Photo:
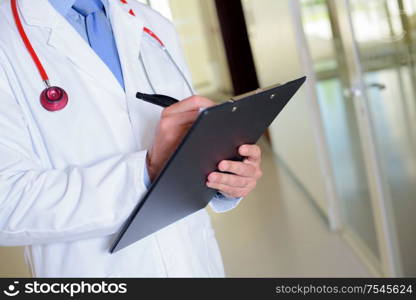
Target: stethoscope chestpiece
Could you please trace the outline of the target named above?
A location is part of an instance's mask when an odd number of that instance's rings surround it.
[[[47,110],[53,112],[58,111],[63,109],[67,106],[68,102],[68,95],[65,90],[59,87],[53,86],[54,87],[49,87],[43,90],[40,96],[40,101],[42,106]]]

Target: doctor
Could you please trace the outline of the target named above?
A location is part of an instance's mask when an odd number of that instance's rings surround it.
[[[157,176],[167,159],[196,118],[200,108],[212,106],[213,102],[203,97],[193,96],[189,73],[185,65],[174,28],[171,23],[149,8],[133,0],[1,0],[0,8],[0,246],[26,246],[25,257],[34,277],[210,277],[225,276],[220,254],[207,212],[202,210],[114,254],[108,252],[112,240],[153,179]],[[235,207],[255,186],[261,174],[259,148],[254,145],[244,145],[238,150],[246,159],[242,162],[222,161],[218,169],[226,173],[212,173],[207,180],[208,186],[221,192],[209,205],[217,212],[225,212]],[[166,94],[184,100],[164,110],[159,107],[134,99],[137,92]],[[46,87],[47,98],[39,96]],[[49,89],[53,85],[63,89]],[[30,45],[24,38],[25,33]]]

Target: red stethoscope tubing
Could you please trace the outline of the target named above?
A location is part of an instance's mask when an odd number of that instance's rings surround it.
[[[17,4],[17,0],[11,0],[11,4],[13,16],[17,28],[25,46],[37,68],[43,81],[46,82],[50,79],[49,78],[46,72],[29,39],[23,27],[18,11]]]
[[[24,44],[32,59],[36,66],[43,81],[47,82],[49,79],[48,75],[34,49],[25,31],[21,21],[17,6],[17,0],[11,0],[11,4],[13,15],[14,20],[17,28]],[[165,46],[161,39],[156,35],[153,31],[146,27],[145,26],[143,30],[153,38],[163,47]],[[134,15],[134,11],[131,11],[131,14]]]
[[[42,105],[46,110],[51,111],[57,111],[61,110],[67,106],[68,100],[68,95],[65,90],[59,87],[54,86],[50,86],[49,81],[49,77],[39,58],[30,41],[25,31],[19,15],[17,4],[17,0],[11,0],[11,7],[13,16],[18,32],[40,75],[46,86],[46,89],[42,91],[40,97],[40,101]],[[160,44],[163,49],[166,49],[164,44],[162,41],[153,31],[146,27],[144,27],[143,31],[153,38]],[[130,10],[129,13],[134,16],[135,16],[134,10]],[[127,4],[127,1],[121,1],[125,4]]]
[[[146,27],[144,27],[143,31],[149,35],[157,41],[161,46],[161,47],[165,47],[164,43],[162,41],[153,31]]]

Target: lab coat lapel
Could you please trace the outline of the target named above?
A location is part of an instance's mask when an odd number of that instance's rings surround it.
[[[29,25],[43,27],[51,32],[49,38],[46,42],[46,44],[58,50],[60,54],[67,56],[72,63],[84,73],[91,77],[97,85],[114,93],[115,92],[122,94],[123,90],[116,78],[108,67],[73,27],[49,4],[48,0],[39,0],[35,2],[30,0],[20,0],[19,2],[23,19]]]
[[[138,16],[135,16],[129,13],[129,7],[121,1],[109,1],[110,13],[110,17],[122,67],[125,86],[127,95],[134,97],[135,93],[139,90],[138,82],[139,62],[140,47],[142,39],[144,24],[143,19]]]

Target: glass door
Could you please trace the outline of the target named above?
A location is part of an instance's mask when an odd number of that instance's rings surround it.
[[[333,2],[324,0],[300,0],[295,8],[299,10],[301,18],[301,27],[300,34],[304,36],[301,40],[300,50],[305,52],[309,63],[308,72],[310,84],[314,85],[325,137],[328,149],[337,197],[338,205],[332,206],[339,208],[338,216],[340,217],[341,229],[345,236],[354,242],[369,262],[377,271],[381,273],[381,261],[371,189],[371,183],[368,179],[363,141],[357,121],[358,117],[353,95],[350,91],[351,83],[351,72],[347,59],[347,48],[344,44],[341,34],[341,25],[334,11]]]
[[[415,51],[416,41],[416,0],[297,0],[294,6],[300,20],[300,44],[317,96],[338,197],[341,231],[372,269],[383,275],[396,276],[416,276],[416,262],[413,257],[416,250],[416,223],[413,215],[416,211],[416,178],[415,127],[412,120],[416,117]]]
[[[416,250],[416,223],[414,215],[416,211],[416,150],[415,146],[416,88],[416,56],[416,0],[348,0],[347,7],[352,28],[356,52],[356,64],[360,69],[359,79],[363,90],[357,89],[358,93],[362,92],[365,99],[379,164],[383,179],[385,198],[390,203],[384,203],[387,209],[391,209],[389,224],[394,225],[391,238],[397,239],[399,255],[401,259],[402,276],[416,276],[416,261],[414,257]]]

